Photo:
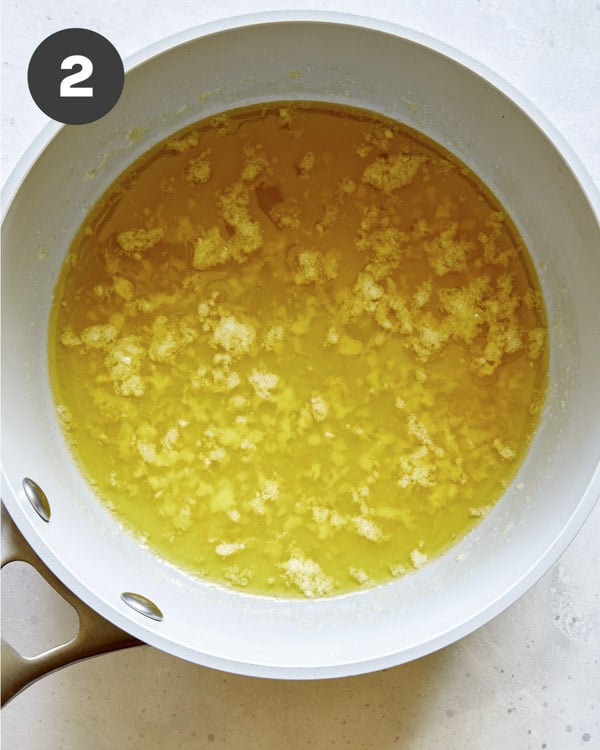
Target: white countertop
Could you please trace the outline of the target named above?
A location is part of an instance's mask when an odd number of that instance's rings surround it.
[[[360,748],[418,750],[471,750],[600,748],[600,509],[598,505],[575,540],[559,561],[523,598],[486,626],[461,641],[418,661],[369,675],[318,682],[278,682],[225,674],[187,663],[146,646],[81,662],[47,677],[19,695],[2,713],[2,742],[6,750],[153,749],[186,750],[202,748]],[[445,41],[488,66],[528,97],[562,133],[600,186],[600,2],[593,0],[369,0],[296,0],[293,7],[345,11],[390,20]],[[105,0],[2,0],[2,159],[3,181],[47,119],[30,98],[25,79],[29,58],[40,41],[61,28],[90,27],[110,39],[124,57],[163,37],[209,20],[254,11],[290,8],[280,0],[137,1]],[[73,616],[53,599],[26,567],[9,566],[3,573],[3,627],[19,646],[31,649],[72,634]]]

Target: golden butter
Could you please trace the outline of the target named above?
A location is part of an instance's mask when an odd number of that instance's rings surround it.
[[[423,566],[465,535],[488,512],[515,474],[534,430],[545,389],[547,369],[546,321],[539,286],[522,240],[498,201],[460,161],[407,127],[365,111],[330,104],[284,103],[254,106],[222,114],[169,138],[132,166],[103,197],[75,239],[56,290],[49,336],[50,371],[60,422],[82,468],[102,500],[127,527],[166,559],[207,580],[261,594],[318,597],[369,587]]]

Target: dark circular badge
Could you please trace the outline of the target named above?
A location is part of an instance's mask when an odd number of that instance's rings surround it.
[[[124,70],[121,58],[117,50],[105,37],[91,30],[79,28],[71,28],[59,31],[46,38],[36,49],[31,58],[28,69],[28,84],[31,95],[39,108],[52,119],[67,124],[85,124],[99,119],[109,112],[119,99],[124,84]]]

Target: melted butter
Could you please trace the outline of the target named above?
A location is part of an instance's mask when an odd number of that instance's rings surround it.
[[[318,597],[371,586],[418,568],[462,538],[487,512],[514,476],[535,428],[545,388],[547,367],[546,321],[539,287],[524,245],[502,207],[479,180],[447,152],[406,127],[364,111],[324,104],[280,103],[237,110],[200,123],[160,144],[127,171],[99,202],[73,243],[56,290],[49,339],[51,380],[61,421],[76,458],[100,497],[126,526],[166,559],[205,579],[260,594]]]

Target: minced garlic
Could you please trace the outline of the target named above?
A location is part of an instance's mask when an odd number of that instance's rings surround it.
[[[475,176],[435,144],[389,119],[335,105],[293,102],[257,106],[216,116],[168,139],[121,178],[87,220],[72,247],[56,291],[49,347],[58,418],[79,462],[111,512],[155,551],[193,574],[231,587],[268,595],[318,597],[370,587],[419,570],[484,518],[514,475],[536,424],[545,387],[549,342],[541,293],[521,239],[501,206]]]
[[[191,159],[185,172],[185,176],[188,181],[194,184],[203,184],[209,181],[212,174],[211,157],[211,149],[205,149],[198,157]]]
[[[141,257],[141,253],[154,248],[164,235],[164,230],[158,226],[154,228],[148,229],[141,228],[123,231],[117,234],[117,243],[123,252],[137,259]]]

